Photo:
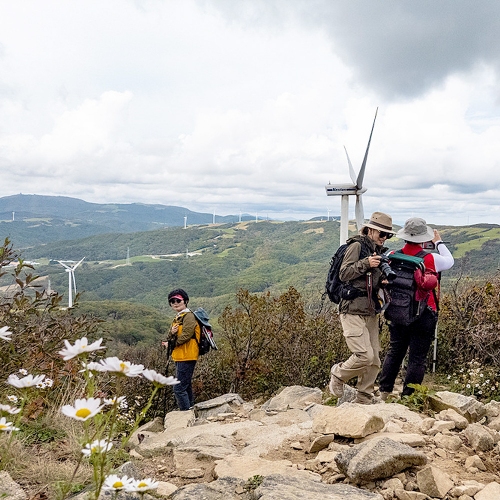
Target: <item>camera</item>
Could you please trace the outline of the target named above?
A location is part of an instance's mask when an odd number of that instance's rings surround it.
[[[380,255],[381,258],[379,266],[378,266],[388,281],[392,281],[397,278],[397,273],[391,269],[390,265],[389,264],[390,260],[387,255]]]

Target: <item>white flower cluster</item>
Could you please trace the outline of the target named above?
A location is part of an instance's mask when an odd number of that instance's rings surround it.
[[[0,432],[6,432],[17,431],[20,429],[15,427],[14,427],[12,422],[8,422],[5,417],[1,417],[0,420]]]
[[[6,326],[0,328],[0,338],[6,341],[11,341],[10,335],[11,337],[12,333],[12,332],[8,330],[8,327]]]
[[[82,449],[82,454],[88,457],[93,454],[104,453],[110,450],[114,445],[109,441],[103,439],[101,440],[95,440],[94,442],[86,444],[84,449]]]
[[[157,481],[154,481],[150,478],[143,479],[139,480],[135,480],[125,475],[121,477],[117,475],[111,475],[106,478],[103,486],[103,490],[119,491],[123,490],[129,492],[143,492],[157,488],[159,484]]]

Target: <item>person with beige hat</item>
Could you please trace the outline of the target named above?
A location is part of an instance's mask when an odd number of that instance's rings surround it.
[[[415,391],[408,384],[421,384],[424,377],[427,361],[427,356],[434,337],[438,314],[439,282],[437,278],[438,273],[451,268],[454,263],[453,257],[441,238],[438,231],[429,227],[424,219],[414,217],[407,220],[403,228],[396,233],[397,237],[404,240],[405,244],[401,250],[403,254],[414,256],[423,256],[425,273],[416,272],[415,277],[417,288],[417,300],[427,300],[427,304],[422,314],[414,321],[408,325],[400,325],[389,322],[390,340],[389,350],[384,360],[379,382],[379,388],[382,399],[385,401],[394,388],[394,384],[404,358],[408,351],[408,365],[404,381],[402,396],[411,395]],[[424,252],[422,248],[427,248],[431,241],[437,253]]]
[[[348,245],[340,269],[339,276],[340,280],[350,284],[349,299],[342,298],[339,305],[340,318],[346,343],[352,354],[347,360],[331,367],[330,392],[340,398],[344,392],[344,383],[357,376],[355,403],[367,404],[377,402],[374,398],[374,384],[380,369],[380,353],[378,315],[380,307],[377,297],[378,291],[386,282],[380,269],[381,255],[385,250],[385,241],[393,236],[391,216],[381,212],[375,212],[357,235],[347,241]]]

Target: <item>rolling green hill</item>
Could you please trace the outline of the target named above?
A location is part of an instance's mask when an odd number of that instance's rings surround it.
[[[162,229],[154,231],[120,234],[105,234],[72,241],[52,243],[23,251],[23,258],[38,261],[37,272],[51,281],[51,286],[62,293],[67,291],[67,274],[57,261],[86,259],[76,273],[78,289],[84,291],[82,301],[116,300],[140,303],[158,309],[164,308],[167,291],[179,286],[185,288],[198,304],[219,312],[233,297],[238,288],[245,288],[252,292],[280,292],[292,285],[302,294],[319,299],[323,289],[329,261],[338,245],[339,223],[334,221],[286,222],[262,222],[231,224]],[[457,258],[454,268],[444,274],[444,283],[461,273],[476,275],[494,272],[498,266],[500,239],[500,227],[493,225],[478,225],[463,228],[451,227],[439,227],[440,232]],[[390,248],[401,248],[402,242],[396,238],[389,241]],[[130,265],[126,265],[127,248],[130,252]]]
[[[206,224],[212,222],[213,214],[193,212],[179,206],[153,205],[136,203],[130,204],[105,204],[89,203],[79,199],[61,196],[19,195],[0,197],[0,239],[8,237],[20,247],[25,248],[56,241],[78,239],[97,234],[155,230],[162,227],[183,226],[185,216],[189,224]],[[217,216],[217,222],[237,222],[238,216]],[[250,215],[243,215],[242,220],[250,219]]]

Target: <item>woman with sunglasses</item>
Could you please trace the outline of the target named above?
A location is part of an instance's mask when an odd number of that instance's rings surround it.
[[[175,289],[168,294],[168,301],[170,306],[176,313],[175,319],[173,320],[168,341],[161,344],[168,346],[171,342],[172,352],[172,358],[175,363],[175,377],[179,380],[179,384],[173,386],[174,395],[180,410],[183,411],[189,410],[194,404],[194,399],[192,389],[192,380],[193,374],[199,353],[200,327],[194,315],[187,307],[189,300],[188,294],[183,289]]]
[[[355,403],[366,404],[377,402],[373,395],[375,381],[380,369],[380,353],[378,315],[380,308],[378,297],[379,289],[387,283],[380,269],[381,255],[386,249],[384,245],[385,241],[393,236],[392,227],[392,217],[381,212],[375,212],[357,235],[347,241],[348,245],[340,268],[339,277],[349,288],[349,299],[341,299],[339,306],[340,318],[346,343],[352,354],[347,360],[332,367],[329,388],[331,393],[340,398],[344,392],[344,383],[357,376]]]

